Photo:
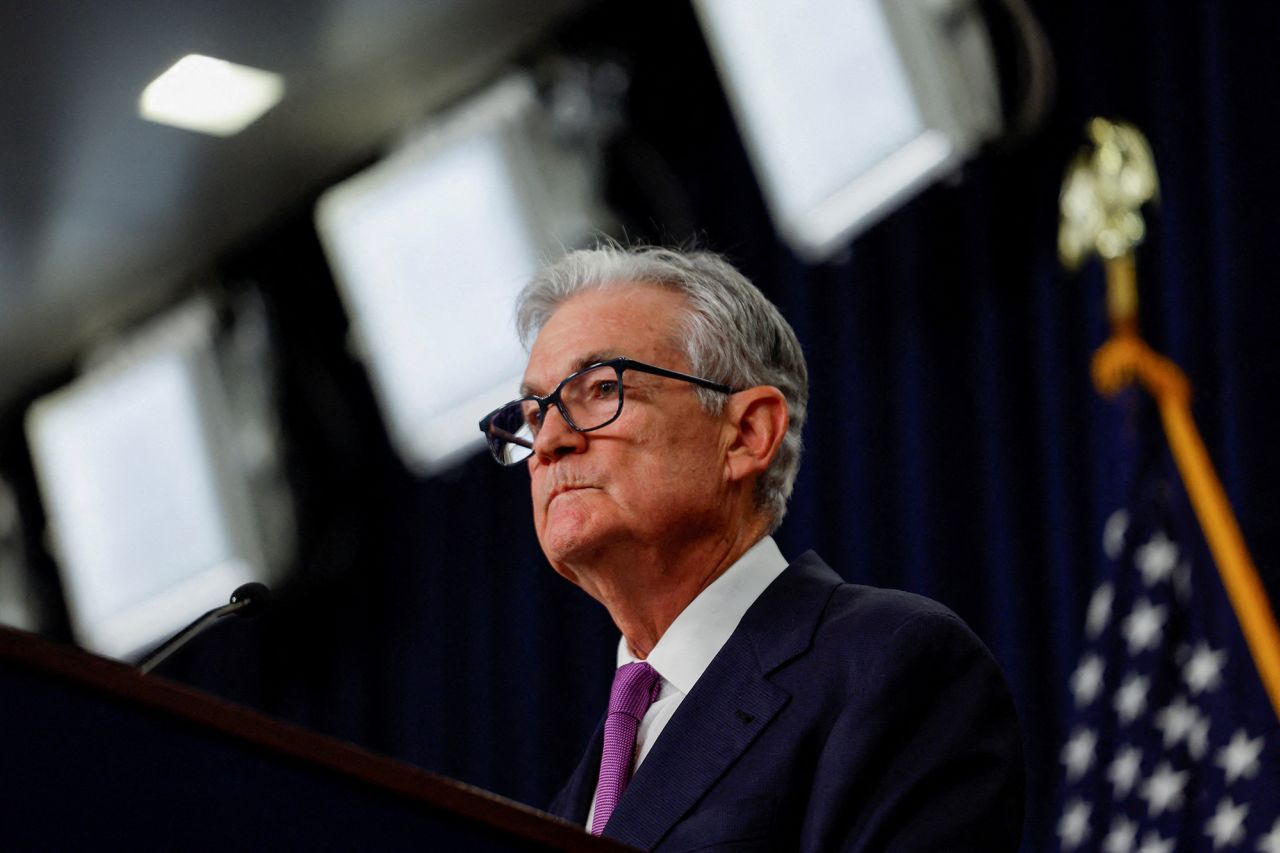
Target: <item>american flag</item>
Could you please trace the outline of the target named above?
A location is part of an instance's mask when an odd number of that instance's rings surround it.
[[[1102,533],[1107,566],[1088,603],[1082,653],[1069,682],[1069,718],[1060,758],[1064,774],[1056,831],[1058,850],[1110,853],[1172,853],[1178,851],[1280,853],[1280,729],[1170,459],[1164,457],[1159,475],[1142,480],[1127,507],[1113,512]]]

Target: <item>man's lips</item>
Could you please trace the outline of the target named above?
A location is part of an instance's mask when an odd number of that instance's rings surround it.
[[[578,491],[593,489],[598,487],[584,484],[574,484],[572,485],[563,485],[553,488],[549,494],[548,499],[548,503],[563,495]]]

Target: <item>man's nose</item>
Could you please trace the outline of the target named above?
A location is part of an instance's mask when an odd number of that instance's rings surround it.
[[[534,452],[541,460],[548,461],[570,453],[581,452],[586,449],[587,441],[585,434],[574,429],[570,426],[557,406],[550,406],[547,410],[540,428],[535,438],[533,448]]]

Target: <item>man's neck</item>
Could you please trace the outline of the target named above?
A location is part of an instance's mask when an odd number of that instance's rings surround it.
[[[644,659],[676,618],[697,596],[729,568],[766,533],[764,523],[752,523],[726,536],[684,547],[676,554],[655,551],[651,553],[629,552],[625,564],[605,570],[597,566],[589,578],[582,577],[584,589],[606,607],[635,657]]]

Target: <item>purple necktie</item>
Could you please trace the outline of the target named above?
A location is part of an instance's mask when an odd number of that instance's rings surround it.
[[[614,677],[604,729],[604,738],[595,811],[590,832],[597,837],[601,835],[630,778],[639,723],[659,692],[662,677],[646,662],[634,662],[618,668]]]

